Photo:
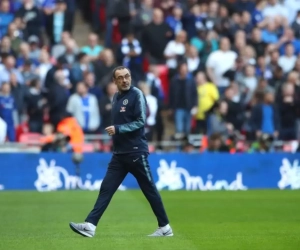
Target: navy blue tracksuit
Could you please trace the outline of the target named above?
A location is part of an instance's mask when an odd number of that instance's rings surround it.
[[[88,216],[85,221],[97,225],[101,217],[109,204],[112,197],[128,173],[130,173],[136,178],[141,189],[150,204],[153,211],[157,218],[159,227],[163,227],[169,223],[160,195],[155,186],[148,162],[147,158],[149,153],[147,142],[144,131],[144,127],[146,122],[146,99],[140,90],[132,86],[129,90],[123,93],[116,93],[113,99],[112,106],[112,123],[115,127],[116,133],[113,137],[113,146],[114,144],[113,156],[109,164],[107,172],[103,180],[97,200],[93,209]]]

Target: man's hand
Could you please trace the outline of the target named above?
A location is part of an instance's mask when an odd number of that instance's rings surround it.
[[[234,130],[234,126],[230,123],[228,123],[227,122],[226,127],[228,131],[233,131]]]
[[[15,74],[11,73],[10,76],[10,83],[14,86],[16,86],[18,82],[17,83],[17,78]]]
[[[106,110],[111,110],[112,109],[112,105],[111,104],[107,104],[105,107]]]
[[[110,136],[115,135],[115,127],[114,126],[110,126],[106,128],[105,129],[105,130]]]
[[[261,137],[262,133],[261,131],[256,131],[256,137],[259,138]]]

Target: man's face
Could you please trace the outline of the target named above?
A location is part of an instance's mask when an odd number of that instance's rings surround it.
[[[229,40],[225,38],[223,38],[220,43],[220,46],[221,50],[226,51],[228,51],[230,46]]]
[[[117,88],[115,84],[111,83],[107,86],[107,92],[108,96],[112,96],[117,92]]]
[[[212,140],[210,140],[210,148],[214,150],[218,150],[220,148],[221,144],[221,140],[216,138]]]
[[[179,74],[183,76],[187,75],[188,73],[188,69],[187,64],[183,63],[180,67],[179,70]]]
[[[130,43],[134,41],[134,35],[132,34],[128,34],[130,35],[127,35],[128,42]]]
[[[260,41],[261,39],[261,33],[259,29],[255,29],[254,31],[253,29],[252,38],[254,41]]]
[[[66,45],[70,39],[71,38],[69,33],[67,32],[63,32],[61,35],[61,37],[62,43]]]
[[[97,45],[97,36],[93,34],[91,34],[88,39],[89,45],[92,46],[92,47]]]
[[[9,1],[2,1],[1,6],[1,11],[5,13],[9,12],[10,6],[10,5]]]
[[[178,42],[183,43],[187,42],[186,41],[186,33],[184,32],[180,32],[177,34],[177,38]]]
[[[85,83],[89,86],[94,86],[95,84],[95,79],[94,74],[90,73],[91,74],[86,75],[85,79]]]
[[[263,90],[268,84],[267,81],[265,79],[261,79],[259,83],[259,88],[260,86]]]
[[[2,85],[2,93],[7,94],[9,94],[11,90],[10,85],[7,83],[6,83]]]
[[[87,93],[87,86],[86,88],[85,84],[81,83],[77,85],[77,92],[78,94],[83,96],[84,95]]]
[[[285,51],[287,56],[293,56],[294,54],[294,46],[291,44],[290,44],[286,46],[286,51]]]
[[[10,56],[10,57],[7,58],[5,63],[6,67],[6,68],[11,69],[15,67],[15,59],[14,58]]]
[[[269,104],[273,103],[274,101],[274,95],[271,93],[266,93],[265,96],[265,102]]]
[[[232,100],[232,99],[234,96],[234,92],[233,88],[230,88],[226,90],[225,95],[227,99]]]
[[[64,12],[65,11],[67,6],[66,5],[65,3],[57,3],[56,5],[56,9],[59,11]]]
[[[153,16],[153,20],[155,24],[161,24],[163,21],[163,14],[161,10],[156,9],[155,11],[154,9]]]
[[[221,102],[220,107],[219,109],[221,114],[224,115],[226,115],[228,110],[228,106],[226,102]]]
[[[115,72],[114,79],[114,83],[115,83],[117,87],[120,92],[128,91],[130,89],[131,83],[131,77],[130,72],[126,69],[120,69]]]

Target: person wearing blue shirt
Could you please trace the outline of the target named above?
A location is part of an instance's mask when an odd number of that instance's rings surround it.
[[[243,0],[237,0],[233,5],[236,12],[240,12],[247,11],[251,13],[254,9],[255,7],[255,3],[253,1]]]
[[[183,28],[188,34],[189,39],[191,39],[196,36],[199,30],[203,30],[205,28],[204,24],[206,16],[206,14],[205,13],[201,13],[201,10],[199,5],[194,5],[191,10],[190,12],[185,13],[182,19]]]
[[[31,61],[32,65],[36,67],[39,66],[39,60],[37,59],[31,59],[30,56],[30,48],[28,44],[24,42],[25,43],[21,43],[20,47],[20,51],[19,56],[16,61],[16,68],[23,67],[26,61]]]
[[[264,17],[262,11],[264,9],[266,2],[261,0],[260,0],[258,1],[257,2],[255,8],[252,12],[251,14],[252,18],[252,24],[255,26],[259,25],[264,19]]]
[[[40,63],[39,62],[37,59],[28,59],[24,57],[19,57],[18,59],[17,57],[16,66],[17,68],[22,67],[24,66],[27,61],[30,61],[34,67],[38,67]]]
[[[0,117],[6,122],[7,126],[7,134],[8,140],[13,143],[16,139],[15,131],[15,127],[16,111],[15,101],[11,94],[11,88],[9,83],[3,83],[1,87],[0,100]]]
[[[263,103],[260,104],[260,103],[253,107],[251,118],[251,122],[252,127],[255,132],[257,137],[261,136],[261,134],[267,134],[276,137],[278,136],[279,126],[279,118],[278,113],[274,105],[274,96],[271,92],[267,93],[269,92],[265,93]]]
[[[268,43],[277,43],[279,39],[278,38],[276,31],[276,28],[274,23],[273,22],[269,22],[267,28],[262,30],[261,34],[261,38],[263,42]]]
[[[104,48],[104,47],[98,44],[98,36],[96,34],[92,33],[91,33],[88,38],[88,41],[89,45],[87,45],[81,48],[81,51],[88,55],[89,56],[96,59],[99,55],[100,53]]]
[[[175,6],[175,8],[173,10],[173,15],[168,16],[165,21],[170,27],[175,35],[180,31],[183,29],[183,25],[181,20],[182,18],[182,10],[179,6]]]
[[[285,48],[287,44],[291,44],[293,45],[295,50],[294,53],[296,56],[300,54],[300,40],[296,39],[294,33],[294,32],[291,28],[287,28],[284,32],[283,36],[280,39],[278,43],[279,51],[281,55],[284,55],[285,51]]]
[[[70,79],[72,83],[74,86],[79,82],[83,81],[85,72],[94,72],[94,68],[92,64],[88,61],[88,57],[87,57],[86,53],[80,52],[77,56],[77,62],[74,63],[70,69]]]
[[[0,39],[5,35],[7,34],[8,25],[13,21],[14,17],[15,16],[11,13],[10,12],[10,5],[9,1],[5,0],[3,0],[2,2],[1,0],[0,15]]]

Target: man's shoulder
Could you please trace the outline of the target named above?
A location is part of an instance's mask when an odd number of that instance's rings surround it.
[[[78,93],[74,93],[70,95],[69,100],[76,100],[76,99],[80,100],[80,95]]]
[[[139,97],[143,96],[143,93],[140,89],[136,87],[132,87],[131,91],[131,95],[134,96],[138,96]]]
[[[220,50],[216,50],[216,51],[211,52],[208,57],[207,59],[208,63],[208,64],[212,62],[213,61],[218,61],[219,58],[221,53],[220,54]]]
[[[132,86],[132,89],[131,89],[133,93],[138,94],[143,92],[138,88],[134,86]]]

